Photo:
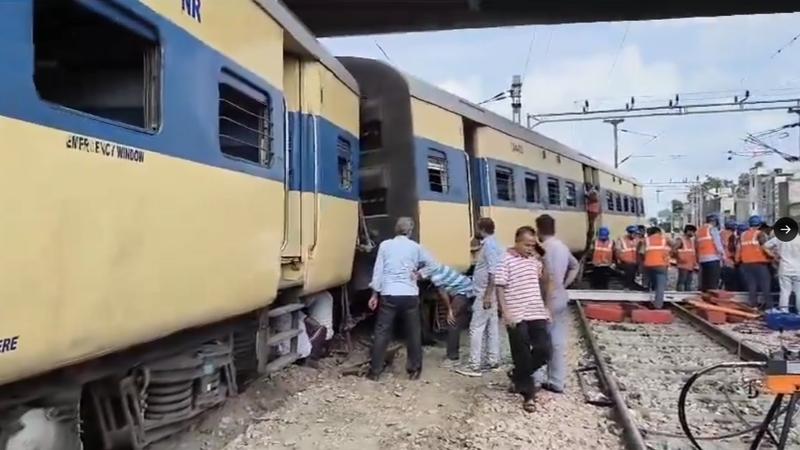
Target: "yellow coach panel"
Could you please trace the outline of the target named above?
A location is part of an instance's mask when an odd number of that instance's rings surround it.
[[[411,102],[412,123],[414,136],[425,138],[456,149],[463,150],[464,145],[463,121],[461,116],[429,103],[412,97]]]
[[[433,256],[437,261],[460,271],[466,271],[470,265],[470,212],[468,203],[463,203],[428,201],[419,201],[419,232],[420,242]]]
[[[578,162],[513,137],[489,127],[479,127],[476,134],[476,156],[480,158],[489,158],[526,167],[532,170],[574,180],[583,180],[582,164]]]
[[[330,71],[323,66],[321,74],[321,84],[323,96],[322,102],[321,115],[339,127],[347,131],[354,136],[359,136],[360,132],[360,123],[359,119],[360,105],[360,99],[358,95],[352,91]]]
[[[627,227],[631,225],[636,225],[642,220],[634,215],[620,215],[612,213],[604,212],[601,216],[602,225],[609,228],[612,237],[618,237],[624,235]]]
[[[303,293],[313,293],[333,287],[343,285],[349,280],[351,275],[358,223],[358,203],[351,200],[320,194],[318,205],[319,209],[318,213],[322,219],[319,227],[315,232],[313,220],[316,206],[313,192],[304,192],[302,201],[304,222],[303,236],[309,246],[305,266],[306,273]],[[317,244],[313,245],[314,233],[317,232]],[[308,221],[304,218],[313,218]]]
[[[556,220],[556,235],[561,240],[574,252],[582,251],[585,246],[587,227],[588,227],[586,213],[579,211],[545,210],[539,209],[527,209],[507,207],[492,206],[481,208],[481,215],[494,219],[496,230],[496,235],[502,244],[506,246],[513,245],[516,231],[519,227],[527,225],[535,228],[535,220],[539,215],[548,214]]]
[[[276,88],[281,88],[283,81],[282,62],[283,54],[283,28],[252,0],[210,0],[202,3],[202,22],[183,12],[181,1],[151,0],[139,0],[144,4],[167,19],[188,31],[201,41],[255,73],[263,77]]]
[[[281,183],[145,151],[141,163],[64,148],[70,133],[0,117],[0,134],[5,138],[0,160],[5,175],[0,179],[0,202],[4,209],[0,232],[5,238],[0,257],[0,297],[5,302],[0,324],[3,335],[18,336],[18,351],[3,354],[0,375],[1,384],[168,335],[181,329],[217,321],[267,305],[276,296],[279,273],[283,210],[269,205],[282,205],[283,187]]]

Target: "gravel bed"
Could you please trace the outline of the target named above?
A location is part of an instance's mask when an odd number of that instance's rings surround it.
[[[684,383],[696,370],[722,362],[737,361],[738,358],[688,324],[680,321],[667,325],[614,324],[593,321],[592,326],[601,352],[618,384],[632,416],[642,432],[647,444],[653,449],[690,449],[691,445],[680,429],[677,407],[679,394]],[[739,369],[713,372],[696,383],[687,403],[687,416],[696,436],[715,436],[742,431],[748,428],[744,423],[757,424],[765,415],[773,398],[765,393],[754,399],[748,398],[749,389],[763,377],[760,371]],[[746,448],[755,433],[750,433],[743,436],[720,440],[703,441],[704,450]],[[797,433],[793,433],[792,449],[800,445]]]
[[[478,378],[464,377],[440,366],[444,353],[443,348],[426,348],[425,365],[421,381],[409,381],[402,375],[405,355],[399,353],[393,372],[377,383],[354,377],[339,377],[332,370],[304,390],[293,394],[279,407],[253,419],[242,432],[218,447],[227,450],[284,449],[515,449],[524,448],[586,450],[622,448],[617,425],[609,416],[611,409],[588,405],[578,387],[575,373],[571,373],[567,393],[560,395],[543,392],[538,397],[538,411],[529,415],[521,409],[521,397],[507,393],[508,381],[504,369]],[[572,370],[588,358],[573,326],[569,359]]]
[[[734,324],[730,323],[719,325],[719,327],[727,331],[738,339],[750,345],[763,353],[768,354],[779,351],[782,343],[791,349],[796,350],[800,349],[800,332],[796,331],[787,331],[782,333],[768,329],[761,320],[753,320]]]

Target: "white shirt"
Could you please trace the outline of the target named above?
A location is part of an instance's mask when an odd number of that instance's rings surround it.
[[[800,276],[800,238],[796,238],[788,242],[783,242],[774,237],[763,245],[766,249],[779,253],[779,275],[784,276]]]

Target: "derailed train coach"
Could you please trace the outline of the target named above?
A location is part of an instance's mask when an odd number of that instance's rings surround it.
[[[342,57],[341,61],[357,80],[361,90],[361,112],[362,140],[360,178],[360,197],[366,222],[379,241],[391,237],[393,221],[397,216],[410,216],[417,221],[416,238],[441,262],[461,270],[469,267],[469,241],[474,235],[474,222],[481,216],[494,218],[500,241],[510,246],[518,226],[532,224],[536,216],[546,213],[557,219],[559,235],[574,253],[584,251],[589,223],[584,196],[589,186],[597,190],[603,203],[599,226],[604,225],[619,233],[644,216],[641,186],[632,178],[566,146],[465,100],[401,72],[382,62],[362,58]]]
[[[185,427],[188,421],[232,395],[254,374],[274,371],[298,359],[299,310],[313,299],[332,300],[332,291],[350,280],[358,217],[358,178],[359,90],[354,79],[279,2],[246,0],[24,0],[0,2],[0,62],[8,68],[0,85],[0,202],[4,209],[0,232],[5,237],[0,255],[0,449],[34,448],[48,450],[142,448]],[[277,330],[276,322],[289,318],[290,329]]]

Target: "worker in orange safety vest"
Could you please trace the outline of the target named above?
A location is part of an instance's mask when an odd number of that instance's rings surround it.
[[[684,232],[673,244],[673,251],[676,259],[678,270],[678,277],[676,291],[691,291],[693,283],[693,276],[699,269],[696,252],[694,239],[697,228],[693,225],[685,225]]]
[[[609,239],[610,235],[610,230],[606,227],[600,227],[597,238],[594,243],[592,253],[592,263],[593,269],[590,284],[593,289],[608,289],[609,279],[612,273],[611,267],[613,263],[614,247],[613,241]]]
[[[639,268],[638,247],[640,240],[638,233],[638,229],[636,225],[631,225],[626,228],[627,234],[619,239],[615,245],[616,255],[616,260],[618,267],[622,269],[624,276],[624,284],[626,289],[638,289],[635,280]]]
[[[650,289],[655,292],[654,303],[655,308],[659,309],[663,307],[664,293],[666,289],[667,277],[667,273],[670,263],[670,257],[672,245],[670,241],[663,233],[659,227],[654,226],[647,229],[647,236],[639,246],[640,252],[643,256],[643,266],[650,284]]]
[[[719,284],[721,271],[721,261],[724,255],[724,251],[718,226],[719,222],[716,214],[711,214],[706,217],[705,224],[698,230],[695,239],[696,251],[700,267],[700,290],[705,291],[719,288]]]
[[[759,215],[749,217],[748,224],[750,228],[741,235],[735,258],[741,263],[740,268],[741,276],[748,292],[748,301],[750,305],[766,308],[770,307],[770,296],[771,280],[768,266],[771,261],[762,246],[768,241],[768,235],[760,230],[763,220]],[[758,292],[762,294],[759,302],[758,298]]]

